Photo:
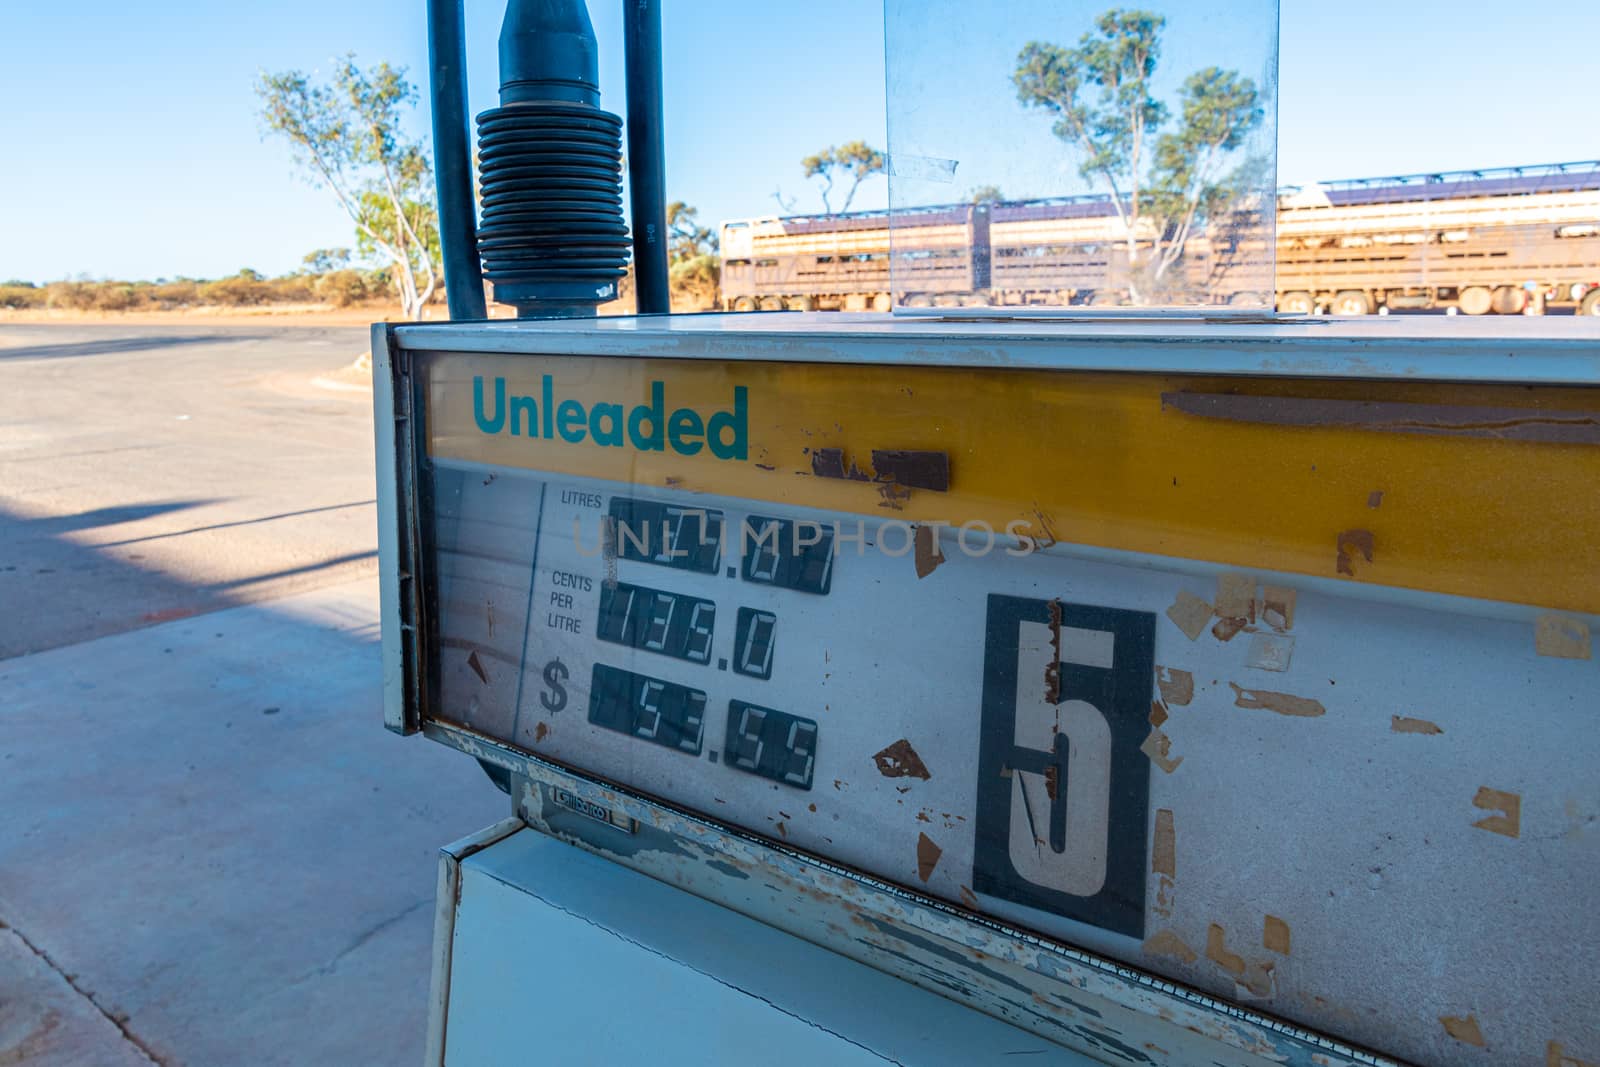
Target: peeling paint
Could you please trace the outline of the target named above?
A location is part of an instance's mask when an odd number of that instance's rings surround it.
[[[1185,706],[1191,702],[1194,692],[1194,680],[1191,672],[1179,669],[1157,666],[1157,682],[1163,701],[1169,706]]]
[[[1295,645],[1295,637],[1283,634],[1258,633],[1253,636],[1247,649],[1246,666],[1251,668],[1275,672],[1286,672],[1289,668]]]
[[[922,489],[937,492],[947,492],[950,485],[950,467],[948,453],[939,451],[899,450],[875,450],[871,454],[875,478],[880,481],[891,481],[910,489]]]
[[[1153,727],[1149,735],[1140,747],[1140,751],[1165,772],[1170,774],[1182,763],[1184,757],[1170,758],[1170,739],[1159,729]]]
[[[1141,946],[1146,954],[1177,959],[1186,964],[1192,964],[1198,960],[1198,954],[1175,933],[1167,929],[1163,929],[1148,937]]]
[[[1391,720],[1391,731],[1397,733],[1432,735],[1438,735],[1444,732],[1437,724],[1425,719],[1392,715]]]
[[[1587,660],[1591,658],[1591,637],[1588,625],[1584,620],[1555,614],[1545,614],[1538,617],[1535,623],[1536,650],[1538,655],[1557,658]]]
[[[1263,946],[1274,953],[1285,956],[1290,955],[1291,938],[1290,927],[1286,921],[1276,916],[1269,914],[1264,917]]]
[[[1152,727],[1160,727],[1170,718],[1168,708],[1160,701],[1152,701],[1151,710],[1148,717],[1148,721]]]
[[[1485,1047],[1485,1042],[1479,1024],[1474,1015],[1470,1014],[1464,1017],[1440,1016],[1439,1021],[1450,1036],[1460,1042],[1478,1047]]]
[[[1154,830],[1151,863],[1151,871],[1175,879],[1175,831],[1173,811],[1163,808],[1157,810]]]
[[[926,780],[931,779],[931,774],[908,740],[902,738],[875,754],[873,758],[878,770],[884,777],[891,778],[911,777]],[[835,789],[840,788],[840,782],[835,780]]]
[[[1367,506],[1371,509],[1375,510],[1381,507],[1384,495],[1383,490],[1374,490],[1368,494]]]
[[[1218,620],[1212,628],[1212,634],[1218,640],[1225,643],[1229,641],[1248,626],[1247,620],[1241,617],[1226,617]]]
[[[1583,1060],[1577,1057],[1567,1055],[1563,1044],[1555,1041],[1551,1041],[1547,1044],[1546,1059],[1546,1067],[1600,1067],[1600,1061]]]
[[[914,557],[915,571],[919,579],[925,578],[947,560],[939,545],[936,528],[926,525],[918,525],[914,535]]]
[[[929,880],[942,855],[942,849],[930,838],[923,832],[919,832],[917,846],[917,867],[919,879],[925,883]]]
[[[549,730],[547,724],[541,722],[535,725],[535,742],[540,743],[548,736]]]
[[[1213,609],[1211,604],[1184,589],[1178,593],[1174,602],[1164,613],[1191,641],[1198,639],[1213,615]]]
[[[1355,576],[1354,560],[1357,553],[1367,563],[1373,562],[1375,555],[1375,536],[1371,531],[1360,529],[1352,529],[1339,533],[1336,542],[1336,570],[1339,575]]]
[[[1207,937],[1206,956],[1224,970],[1237,978],[1242,977],[1247,969],[1243,957],[1227,949],[1225,929],[1214,922],[1208,926]]]
[[[1243,619],[1247,622],[1255,621],[1255,599],[1256,581],[1252,575],[1241,573],[1227,572],[1218,575],[1214,610],[1216,615],[1223,618]]]
[[[1317,700],[1283,693],[1243,688],[1232,682],[1228,682],[1236,696],[1236,706],[1249,709],[1265,709],[1285,716],[1302,717],[1317,717],[1325,714],[1325,707]]]
[[[1492,789],[1486,786],[1479,788],[1472,801],[1474,807],[1498,813],[1472,823],[1473,827],[1514,838],[1520,837],[1520,794]]]
[[[468,655],[467,664],[485,685],[490,684],[489,678],[476,650],[475,650]]]
[[[1277,632],[1285,632],[1293,628],[1294,623],[1297,593],[1293,588],[1271,585],[1265,585],[1262,590],[1261,605],[1261,620]]]

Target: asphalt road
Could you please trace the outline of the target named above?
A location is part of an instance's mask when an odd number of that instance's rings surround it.
[[[0,659],[376,572],[370,395],[365,390],[326,388],[315,381],[348,366],[369,344],[362,328],[99,326],[0,326],[0,605],[28,605],[26,614],[0,616]]]
[[[370,392],[348,368],[368,344],[364,328],[0,326],[0,1065],[414,1063],[422,1058],[437,848],[506,815],[507,803],[470,760],[417,738],[399,738],[381,729]]]

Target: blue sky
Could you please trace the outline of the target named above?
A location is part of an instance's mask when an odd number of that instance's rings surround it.
[[[258,69],[327,69],[329,58],[353,50],[364,63],[387,59],[425,78],[423,0],[275,0],[261,5],[182,0],[146,4],[9,0],[0,48],[0,278],[218,276],[248,266],[271,274],[293,269],[310,249],[352,244],[351,229],[331,197],[294,176],[285,145],[260,139],[251,84]],[[1591,50],[1559,43],[1600,40],[1600,6],[1575,4],[1524,17],[1488,0],[1283,1],[1281,16],[1280,179],[1285,182],[1600,157]],[[885,144],[883,26],[877,0],[665,0],[668,193],[700,207],[704,221],[777,212],[774,189],[793,197],[800,212],[821,208],[797,161],[819,147],[858,137]],[[473,111],[496,103],[495,39],[504,4],[467,0]],[[622,112],[620,1],[590,3],[601,45],[603,105]],[[883,206],[886,190],[880,178],[864,188],[856,207]],[[971,25],[931,29],[958,38],[995,31],[978,17]],[[1107,5],[1072,0],[1057,7],[1094,12]]]

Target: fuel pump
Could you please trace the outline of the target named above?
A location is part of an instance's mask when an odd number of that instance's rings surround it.
[[[817,313],[591,317],[623,266],[618,120],[600,109],[582,4],[511,2],[501,43],[502,105],[479,120],[484,201],[474,213],[463,128],[437,137],[453,323],[374,328],[386,722],[494,766],[512,792],[508,822],[445,849],[440,868],[430,1061],[995,1062],[1012,1053],[1067,1064],[1585,1064],[1600,1060],[1596,696],[1600,576],[1600,367],[1583,324],[1393,320],[1366,323],[1168,316],[1076,320]],[[465,116],[459,4],[433,3],[436,123]],[[655,44],[630,72],[628,111],[660,119],[656,5],[629,3],[630,37]],[[640,280],[659,270],[658,177],[636,180],[634,255]],[[477,256],[497,295],[523,318],[484,323]]]

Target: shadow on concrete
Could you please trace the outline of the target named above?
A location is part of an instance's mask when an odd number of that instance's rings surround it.
[[[55,575],[0,574],[0,645],[15,645],[37,627],[44,609],[102,613],[113,623],[110,635],[0,662],[0,927],[10,927],[110,1025],[96,1031],[108,1051],[77,1062],[115,1062],[123,1041],[162,1063],[406,1063],[422,1059],[437,848],[504,815],[505,802],[469,759],[417,738],[400,739],[382,729],[375,581],[346,582],[283,599],[248,603],[241,589],[194,585],[71,540],[71,532],[131,515],[161,514],[193,502],[177,501],[36,522],[0,511],[0,545],[27,533],[36,563],[48,557]],[[0,973],[6,998],[49,1010],[38,975]],[[188,608],[178,620],[152,625],[163,604]]]
[[[11,347],[0,347],[0,361],[32,359],[67,359],[136,352],[155,349],[164,349],[197,344],[230,344],[271,339],[268,335],[252,333],[220,332],[209,333],[144,335],[138,336],[115,335],[100,339],[66,343]]]
[[[135,505],[108,507],[67,515],[21,519],[10,516],[4,509],[0,509],[0,524],[22,524],[18,541],[11,541],[0,535],[0,544],[20,545],[21,538],[43,536],[52,537],[60,534],[131,522],[220,502],[214,499],[194,499]]]
[[[77,543],[67,535],[191,509],[216,501],[196,499],[102,508],[66,516],[24,517],[0,507],[0,661],[147,626],[222,610],[269,595],[307,588],[336,569],[375,561],[375,550],[348,552],[213,583],[191,582],[169,572],[139,565],[128,548],[177,533],[89,545]],[[362,505],[358,502],[322,509],[311,509],[196,529],[192,532],[251,525],[276,519]]]
[[[267,522],[359,507],[372,506],[376,504],[375,498],[342,504],[296,510],[231,522],[220,523],[111,542],[101,542],[97,547],[104,548],[117,547],[224,529],[255,525]]]

